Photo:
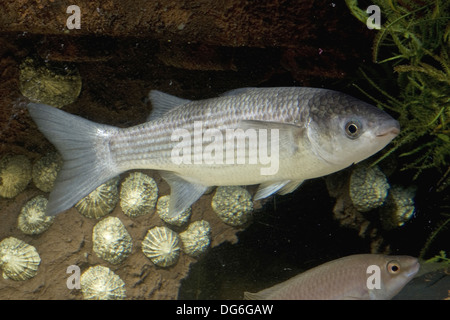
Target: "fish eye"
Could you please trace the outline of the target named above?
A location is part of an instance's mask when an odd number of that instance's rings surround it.
[[[387,265],[387,270],[390,274],[394,275],[399,273],[400,271],[400,264],[396,261],[390,261]]]
[[[359,137],[361,132],[361,124],[357,121],[351,120],[345,124],[345,132],[348,137],[352,139],[355,139]]]

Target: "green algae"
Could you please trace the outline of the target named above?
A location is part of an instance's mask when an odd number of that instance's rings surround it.
[[[372,2],[380,8],[382,23],[374,39],[373,52],[373,61],[395,76],[396,94],[388,93],[391,88],[384,83],[375,81],[373,75],[360,70],[375,92],[370,94],[367,90],[360,89],[375,101],[380,108],[389,110],[396,114],[402,128],[400,135],[393,142],[393,146],[377,162],[393,154],[403,159],[402,170],[414,170],[414,180],[428,169],[435,168],[445,176],[450,170],[450,61],[449,57],[450,23],[450,2],[438,0],[427,2],[415,0],[389,1],[376,0]],[[354,16],[365,24],[369,16],[364,9],[360,8],[357,0],[346,0],[347,5]],[[382,98],[375,98],[376,94],[381,94]]]

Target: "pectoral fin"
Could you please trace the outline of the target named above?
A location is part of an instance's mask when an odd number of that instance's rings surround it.
[[[284,195],[292,192],[300,186],[304,181],[298,181],[284,180],[286,181],[267,182],[260,184],[256,193],[254,196],[254,200],[257,200],[265,198],[277,192],[281,195]]]
[[[299,181],[291,181],[281,188],[278,192],[278,194],[283,195],[285,195],[294,191],[303,183],[303,180]]]
[[[241,120],[237,127],[244,130],[251,129],[258,131],[261,130],[267,130],[267,146],[270,150],[274,144],[274,142],[278,142],[279,150],[280,154],[288,156],[292,155],[297,152],[300,144],[300,140],[306,132],[305,128],[300,127],[293,124],[286,123],[274,122],[255,120]],[[273,130],[277,130],[278,133],[277,136]],[[277,139],[277,141],[272,141],[273,139]]]
[[[281,189],[288,184],[289,184],[290,180],[284,180],[286,181],[269,182],[261,183],[256,193],[253,198],[255,199],[253,200],[259,200],[267,197],[275,193],[279,190]]]
[[[203,185],[197,184],[192,183],[185,180],[181,177],[172,172],[166,171],[161,171],[159,172],[162,177],[170,186],[171,190],[169,208],[169,217],[176,217],[188,208],[197,200],[201,197],[208,187]]]

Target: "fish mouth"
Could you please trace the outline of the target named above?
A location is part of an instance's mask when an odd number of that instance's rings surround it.
[[[382,128],[380,128],[376,135],[378,137],[382,137],[390,135],[397,136],[400,132],[400,126],[398,122],[397,121],[393,121],[389,126],[385,126]]]
[[[410,277],[411,277],[415,276],[418,272],[420,268],[420,264],[418,260],[416,260],[416,263],[412,266],[410,270],[407,274],[408,279]]]

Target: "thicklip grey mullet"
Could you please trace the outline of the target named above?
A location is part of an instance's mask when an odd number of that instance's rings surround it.
[[[244,88],[232,90],[216,98],[194,101],[179,98],[154,90],[149,95],[153,110],[147,122],[128,128],[121,128],[95,123],[44,104],[29,103],[28,111],[45,137],[54,144],[64,159],[64,164],[56,179],[54,188],[49,197],[47,214],[54,215],[69,208],[101,184],[120,173],[133,169],[153,169],[158,171],[171,187],[169,213],[171,217],[177,216],[196,201],[209,186],[223,186],[260,184],[254,198],[258,200],[275,193],[284,194],[294,191],[305,179],[317,178],[340,170],[369,157],[383,148],[398,134],[400,129],[397,121],[381,110],[355,98],[339,92],[325,89],[298,87],[281,87],[277,88]],[[246,136],[243,143],[233,143],[231,147],[225,143],[214,143],[210,149],[214,161],[197,163],[174,163],[172,151],[180,144],[180,139],[173,139],[172,135],[177,129],[189,134],[189,146],[201,145],[203,147],[182,149],[180,155],[200,160],[205,154],[204,138],[208,130],[212,130],[225,138],[227,130],[247,132],[277,132],[279,136],[266,135],[265,147],[277,145],[277,167],[272,174],[261,174],[261,169],[267,168],[267,164],[260,160],[251,162],[254,146]],[[202,124],[201,133],[193,134],[196,121]]]

